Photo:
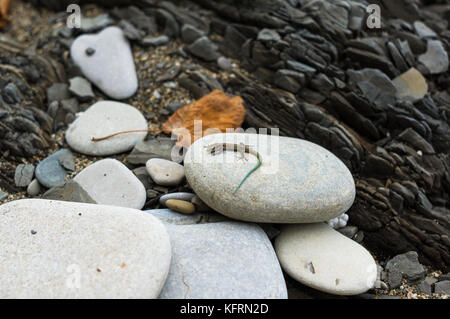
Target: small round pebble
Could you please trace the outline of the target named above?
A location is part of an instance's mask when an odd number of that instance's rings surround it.
[[[166,186],[176,186],[180,184],[185,177],[184,168],[183,166],[177,163],[167,160],[154,158],[147,161],[146,166],[148,172],[150,176],[155,183],[159,185]]]
[[[222,56],[223,57],[219,57],[217,61],[219,67],[223,70],[227,71],[231,69],[232,68],[232,64],[231,63],[227,58]]]
[[[186,201],[171,199],[170,199],[166,201],[166,206],[174,211],[185,214],[191,214],[195,213],[195,206],[191,203]]]
[[[172,193],[161,196],[159,200],[160,204],[165,206],[167,200],[173,199],[185,201],[191,201],[195,194],[191,193],[183,192],[178,192],[176,193]]]
[[[41,187],[37,179],[35,179],[28,185],[27,189],[27,193],[31,196],[37,196],[41,191]]]

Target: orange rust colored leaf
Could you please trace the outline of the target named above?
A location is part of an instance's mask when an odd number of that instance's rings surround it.
[[[13,0],[0,0],[0,28],[1,28],[5,27],[8,23],[8,15],[10,11],[11,5],[11,1]]]
[[[222,91],[216,90],[191,104],[180,109],[176,112],[163,124],[162,129],[165,133],[172,133],[178,136],[178,140],[177,145],[188,148],[196,140],[204,136],[222,132],[226,132],[226,129],[235,129],[240,128],[245,118],[246,112],[242,98],[238,96],[230,98]],[[198,131],[194,133],[194,121],[201,121],[201,133],[197,124],[195,128]]]

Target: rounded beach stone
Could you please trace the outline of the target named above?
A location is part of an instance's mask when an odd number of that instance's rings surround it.
[[[266,298],[275,299],[287,299],[287,290],[281,269],[270,241],[262,229],[256,225],[237,222],[219,222],[215,223],[188,225],[175,225],[165,224],[170,236],[172,247],[172,261],[168,277],[159,298],[164,299],[250,299],[262,299]]]
[[[280,235],[275,239],[275,249],[282,267],[288,275],[305,285],[331,294],[342,295],[355,295],[363,293],[372,288],[377,276],[377,269],[375,261],[369,252],[362,246],[338,232],[325,223],[318,223],[314,224],[308,224],[288,225],[283,228]]]
[[[167,160],[158,158],[154,158],[147,161],[146,166],[148,172],[150,176],[155,183],[159,185],[166,186],[176,186],[180,184],[185,177],[184,168],[183,166],[177,163]]]
[[[71,154],[70,150],[66,149],[61,149],[46,158],[40,162],[37,166],[35,171],[35,175],[40,184],[48,188],[50,188],[63,185],[65,183],[65,179],[67,175],[67,171],[63,168],[59,162],[59,157],[67,154]]]
[[[33,179],[33,181],[28,185],[27,189],[27,193],[31,196],[37,196],[41,191],[41,187],[37,179]]]
[[[92,35],[83,35],[78,37],[73,43],[70,50],[71,56],[75,63],[78,65],[85,76],[111,98],[119,100],[129,98],[137,91],[138,83],[132,52],[129,43],[120,28],[114,26],[106,28],[98,34]]]
[[[353,178],[347,167],[333,154],[320,146],[301,139],[264,135],[235,133],[237,134],[219,134],[209,135],[196,141],[189,149],[184,159],[185,173],[189,184],[198,196],[211,208],[231,218],[240,220],[265,223],[307,223],[327,221],[341,215],[351,207],[355,197],[355,186]],[[262,166],[247,178],[239,190],[235,191],[237,187],[258,162],[255,155],[245,154],[246,159],[240,160],[241,155],[230,150],[214,156],[207,152],[207,146],[223,142],[230,143],[243,143],[258,151],[262,157]]]
[[[172,193],[166,194],[160,197],[159,202],[160,204],[165,206],[167,201],[168,200],[173,199],[185,201],[191,201],[191,199],[196,195],[192,193],[182,192],[175,192],[177,193]]]
[[[174,211],[184,214],[191,214],[195,213],[195,206],[190,202],[184,201],[182,200],[170,199],[166,201],[166,206]]]
[[[80,153],[95,156],[106,156],[125,152],[133,148],[136,143],[144,138],[148,133],[142,132],[122,134],[112,137],[102,141],[95,142],[91,141],[93,137],[100,138],[122,131],[133,130],[144,130],[148,129],[148,124],[141,112],[132,106],[127,104],[111,101],[102,101],[94,104],[78,117],[68,128],[66,135],[66,140],[70,147]]]
[[[105,159],[96,162],[82,170],[74,179],[89,195],[95,201],[99,204],[140,209],[145,205],[146,197],[146,191],[144,186],[138,178],[122,163],[114,159]]]
[[[164,226],[158,219],[138,210],[99,205],[33,199],[16,201],[0,206],[0,224],[6,227],[0,227],[0,251],[0,280],[2,284],[0,291],[0,298],[157,298],[164,284],[170,266],[171,254],[170,239]]]

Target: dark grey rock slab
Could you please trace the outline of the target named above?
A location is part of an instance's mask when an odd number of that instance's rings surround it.
[[[398,288],[401,284],[403,279],[405,279],[409,282],[416,282],[424,278],[426,274],[426,269],[419,263],[418,259],[418,255],[415,251],[411,251],[404,254],[398,255],[388,261],[385,268],[388,274],[388,282],[391,289]]]
[[[41,198],[44,199],[64,201],[97,204],[97,202],[93,200],[90,196],[76,181],[70,181],[62,186],[53,187],[43,194]]]

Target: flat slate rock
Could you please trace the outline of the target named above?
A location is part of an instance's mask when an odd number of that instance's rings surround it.
[[[61,149],[43,160],[37,165],[35,172],[36,177],[40,184],[48,188],[50,188],[63,185],[65,183],[65,179],[68,174],[66,170],[62,167],[58,160],[60,156],[71,153],[70,150],[65,149]]]
[[[366,249],[354,241],[348,238],[324,223],[314,223],[316,224],[288,225],[283,228],[280,235],[275,239],[275,250],[284,271],[294,279],[305,285],[324,292],[337,295],[356,295],[364,293],[373,287],[377,276],[377,268],[374,259]]]
[[[96,201],[92,199],[86,191],[75,181],[71,180],[62,186],[53,187],[46,192],[41,196],[42,199],[55,200],[73,202],[78,202],[85,203],[96,204]]]
[[[130,45],[123,32],[120,28],[113,26],[105,29],[99,33],[94,35],[83,35],[76,38],[71,47],[70,52],[75,64],[79,66],[84,75],[107,95],[112,98],[119,100],[128,98],[136,93],[138,86],[138,81],[131,49]]]
[[[391,289],[395,289],[401,286],[403,280],[405,280],[409,283],[416,283],[421,280],[425,278],[426,274],[426,270],[424,266],[419,262],[417,252],[413,251],[409,251],[409,252],[395,256],[386,263],[386,269],[389,286]]]
[[[418,61],[424,65],[430,72],[432,74],[438,74],[443,73],[448,71],[449,65],[449,58],[446,50],[443,45],[441,41],[437,40],[427,40],[427,51],[423,54],[418,57]]]
[[[118,135],[102,141],[96,142],[91,141],[93,137],[104,137],[121,131],[134,130],[144,130],[148,129],[148,124],[141,112],[132,106],[127,104],[111,101],[102,101],[94,104],[78,117],[68,128],[66,135],[66,140],[70,147],[80,153],[88,155],[99,156],[106,156],[125,152],[133,148],[137,142],[143,139],[148,134],[145,132],[130,133]]]
[[[333,154],[320,146],[301,139],[264,135],[240,134],[218,134],[210,135],[196,141],[188,150],[184,163],[187,180],[194,191],[208,206],[228,217],[240,220],[267,223],[307,223],[325,221],[338,217],[350,208],[355,198],[355,185],[351,174],[346,166]],[[256,156],[246,154],[247,160],[239,160],[241,154],[231,151],[226,151],[219,155],[213,156],[207,152],[207,146],[222,142],[231,143],[243,143],[258,151],[262,157],[262,166],[249,177],[235,194],[234,192],[243,179],[257,164]]]
[[[2,201],[6,199],[7,197],[8,199],[8,194],[5,192],[0,188],[0,201]]]
[[[76,298],[155,298],[159,295],[167,276],[171,258],[171,248],[169,236],[164,226],[158,219],[138,210],[108,206],[33,199],[15,201],[0,206],[0,224],[6,227],[0,227],[0,251],[0,280],[2,284],[0,291],[0,298]]]
[[[201,299],[205,298],[212,299],[283,299],[287,298],[287,290],[281,269],[272,246],[267,236],[261,228],[255,225],[236,222],[221,222],[216,223],[193,225],[166,225],[172,243],[172,261],[168,277],[159,298],[164,299]]]
[[[20,164],[16,167],[14,181],[15,179],[15,185],[18,187],[27,187],[31,182],[33,178],[35,169],[34,165],[30,165]]]
[[[365,97],[371,102],[381,107],[389,104],[394,105],[395,103],[396,89],[394,85],[388,76],[381,71],[377,69],[366,68],[361,70],[348,70],[347,72],[351,81],[351,82],[355,83],[353,85],[359,88]]]
[[[82,77],[77,76],[69,80],[70,84],[69,91],[82,101],[85,101],[95,97],[95,95],[92,89],[91,83],[84,78]]]
[[[144,186],[138,178],[122,163],[114,159],[105,159],[96,162],[82,170],[74,179],[87,193],[94,200],[99,204],[140,209],[145,205],[146,197],[146,191]]]

